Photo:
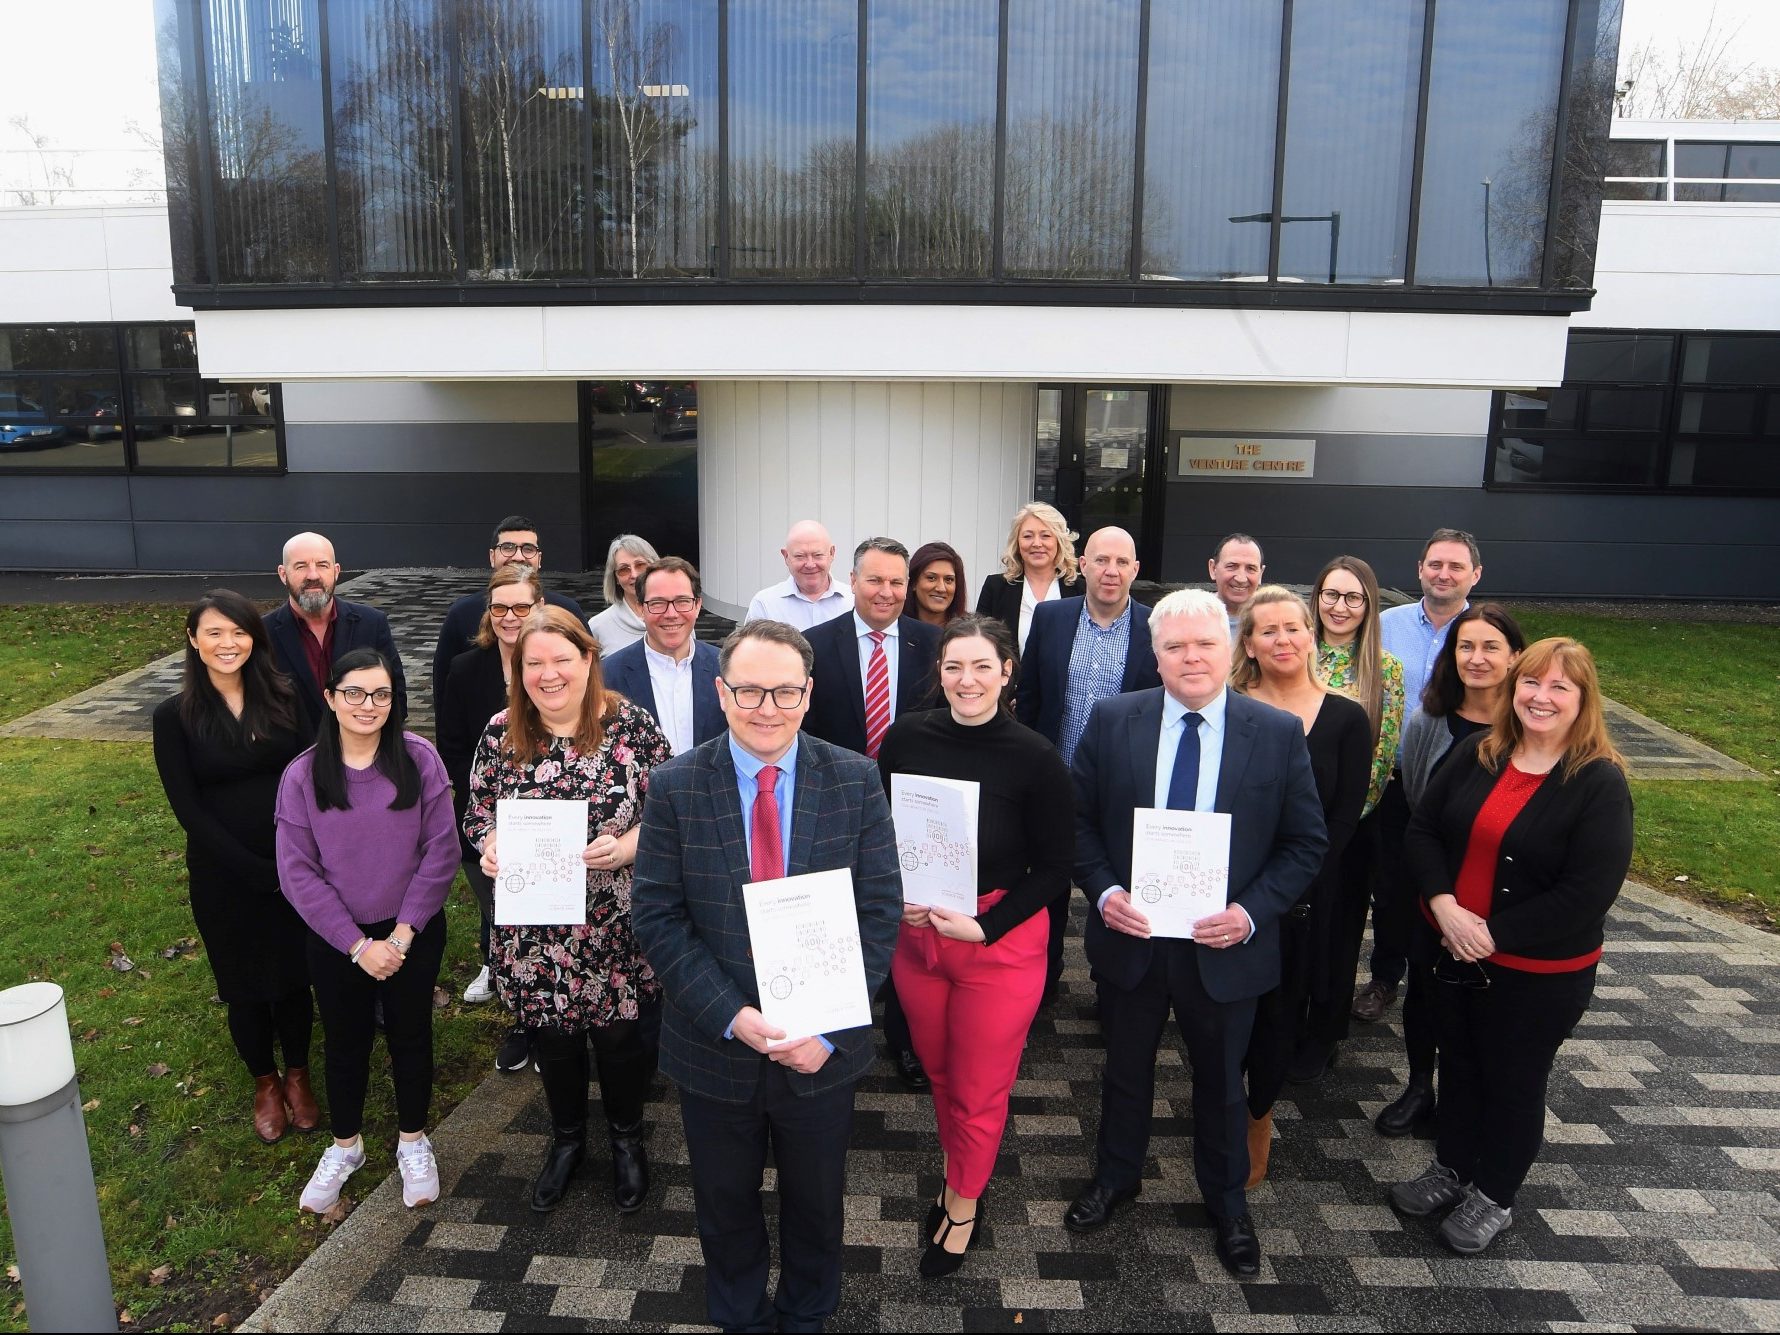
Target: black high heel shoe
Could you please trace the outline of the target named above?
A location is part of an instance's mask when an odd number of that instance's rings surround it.
[[[950,1276],[962,1266],[968,1252],[976,1246],[980,1232],[980,1221],[983,1213],[982,1204],[979,1200],[977,1213],[967,1220],[955,1220],[941,1211],[944,1228],[937,1240],[929,1242],[919,1264],[919,1272],[924,1279],[935,1279]],[[971,1226],[972,1230],[963,1252],[955,1253],[947,1250],[943,1244],[953,1229]]]
[[[920,1240],[923,1245],[930,1243],[941,1223],[946,1217],[942,1200],[937,1200],[930,1205],[922,1227]]]

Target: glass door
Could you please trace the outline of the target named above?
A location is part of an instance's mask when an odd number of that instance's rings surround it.
[[[1034,498],[1054,503],[1083,539],[1097,529],[1111,525],[1127,529],[1136,540],[1140,562],[1152,564],[1159,550],[1159,509],[1150,493],[1158,490],[1162,465],[1154,408],[1165,401],[1166,388],[1139,386],[1041,386],[1037,394]]]

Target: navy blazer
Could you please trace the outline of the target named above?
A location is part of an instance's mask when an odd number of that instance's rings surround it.
[[[286,601],[263,618],[272,646],[274,659],[295,685],[305,744],[314,740],[325,713],[322,684],[315,680],[299,637],[310,633]],[[384,613],[374,607],[336,598],[337,619],[334,631],[334,662],[352,650],[366,647],[379,650],[391,664],[395,695],[389,721],[399,726],[406,718],[406,685],[402,662]]]
[[[759,1006],[742,890],[752,880],[735,768],[727,732],[651,770],[631,890],[633,932],[666,993],[659,1061],[665,1074],[696,1096],[729,1103],[747,1102],[768,1059],[725,1033],[743,1006]],[[868,994],[875,995],[888,974],[902,914],[901,880],[890,810],[874,763],[804,734],[799,739],[787,875],[845,868],[852,874]],[[864,1026],[825,1035],[835,1051],[813,1075],[787,1072],[798,1095],[816,1094],[856,1081],[875,1058],[874,1029]]]
[[[859,660],[858,635],[854,614],[849,611],[803,633],[814,651],[813,686],[803,732],[863,755],[866,747],[864,682]],[[896,622],[899,640],[896,703],[892,721],[912,711],[930,707],[938,652],[940,629],[905,615]]]
[[[1329,844],[1301,720],[1225,688],[1226,729],[1214,810],[1232,815],[1228,904],[1239,904],[1255,923],[1256,933],[1246,944],[1226,949],[1202,949],[1198,962],[1206,992],[1218,1002],[1258,997],[1280,983],[1279,920],[1303,894],[1317,874]],[[1127,991],[1136,988],[1149,968],[1154,942],[1111,930],[1097,911],[1101,893],[1112,887],[1130,889],[1134,808],[1153,806],[1164,692],[1158,688],[1100,700],[1094,706],[1071,765],[1077,804],[1077,847],[1074,878],[1089,898],[1085,951],[1098,977]]]
[[[719,653],[714,645],[694,641],[692,678],[694,746],[727,732],[727,723],[723,714],[717,691]],[[637,641],[614,653],[602,663],[605,685],[632,700],[660,722],[643,641]]]
[[[1016,713],[1019,721],[1041,733],[1055,745],[1059,742],[1069,681],[1070,660],[1085,599],[1079,596],[1036,605],[1022,658],[1016,694]],[[1120,691],[1132,692],[1161,686],[1149,630],[1150,607],[1131,599],[1130,639]]]

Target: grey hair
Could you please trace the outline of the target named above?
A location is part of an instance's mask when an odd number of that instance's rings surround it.
[[[814,659],[813,649],[802,633],[788,623],[764,618],[756,618],[738,625],[725,639],[719,649],[719,675],[726,677],[735,650],[743,643],[751,640],[780,645],[793,649],[800,655],[806,679],[812,674]]]
[[[1149,623],[1153,648],[1160,642],[1164,622],[1174,619],[1208,618],[1215,621],[1220,634],[1227,646],[1231,643],[1227,610],[1214,594],[1201,589],[1181,589],[1166,595],[1152,608]]]
[[[900,557],[906,565],[910,560],[910,553],[904,545],[892,538],[880,536],[866,538],[855,548],[852,567],[855,573],[859,570],[863,556],[869,551],[877,551]]]
[[[619,535],[610,542],[604,568],[603,592],[606,603],[610,606],[616,606],[622,597],[613,566],[618,552],[624,551],[641,558],[652,565],[661,559],[658,552],[648,541],[637,535],[625,533]]]

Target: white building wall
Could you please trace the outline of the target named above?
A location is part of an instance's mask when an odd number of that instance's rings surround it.
[[[1606,201],[1603,211],[1596,271],[1597,293],[1589,310],[1571,317],[1574,327],[1739,330],[1770,330],[1780,323],[1780,205]]]
[[[161,205],[91,208],[0,208],[0,323],[157,322],[190,319],[190,312],[175,305],[171,291],[172,269],[167,213]]]
[[[912,549],[927,541],[947,541],[959,550],[973,598],[985,575],[999,568],[999,554],[1012,514],[1032,496],[1036,395],[1031,383],[706,381],[700,384],[700,541],[707,600],[714,610],[737,616],[757,590],[786,577],[778,549],[792,521],[817,517],[829,527],[838,548],[837,575],[848,566],[853,545],[870,535],[892,535]]]

